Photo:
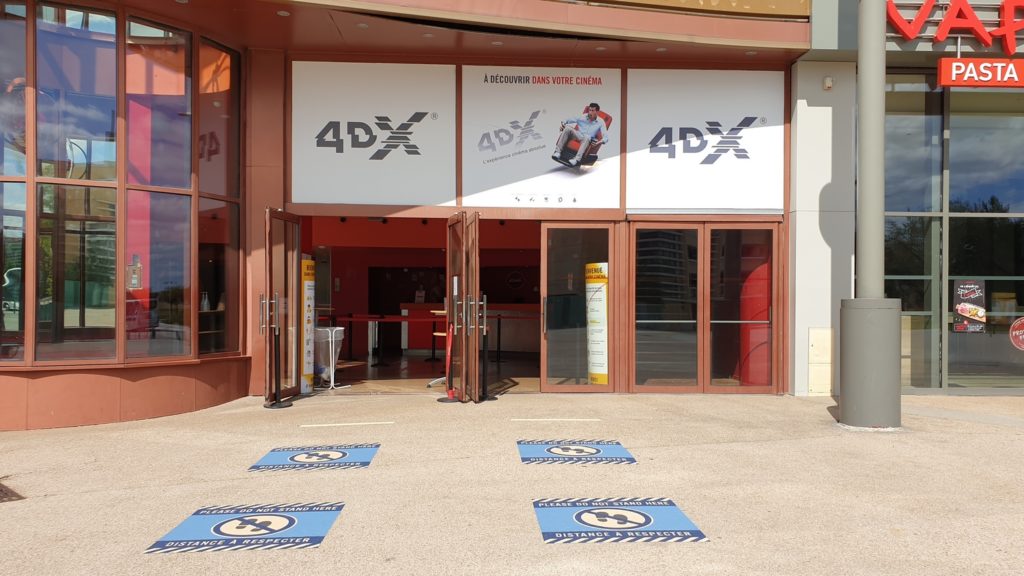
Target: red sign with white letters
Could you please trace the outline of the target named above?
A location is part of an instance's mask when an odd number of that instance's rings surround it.
[[[1024,30],[1024,0],[1003,0],[1000,6],[1000,15],[999,26],[989,31],[967,0],[950,0],[934,36],[934,42],[944,42],[950,33],[955,31],[971,33],[981,44],[987,47],[992,46],[994,37],[1001,37],[1004,54],[1012,56],[1017,52],[1017,31]],[[926,22],[937,9],[935,0],[923,0],[921,6],[912,20],[907,21],[899,11],[894,0],[887,0],[887,14],[890,25],[906,40],[912,40],[918,37]]]
[[[1024,59],[1019,60],[982,58],[942,58],[939,62],[939,85],[946,87],[1024,87]]]

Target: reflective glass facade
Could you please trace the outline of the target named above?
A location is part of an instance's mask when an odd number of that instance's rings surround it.
[[[127,8],[89,8],[45,2],[0,2],[0,210],[3,220],[0,271],[3,275],[3,314],[0,318],[0,362],[10,365],[113,365],[139,361],[187,359],[208,353],[235,353],[240,350],[241,229],[240,150],[240,58],[235,52],[184,30],[135,16]],[[217,319],[199,315],[215,311]]]
[[[903,300],[902,333],[902,385],[925,388],[985,388],[1024,387],[1024,352],[1014,346],[1008,334],[1014,321],[1024,316],[1024,171],[1018,159],[1024,125],[1024,95],[1020,91],[937,88],[934,76],[923,74],[890,74],[887,82],[886,159],[886,294]]]

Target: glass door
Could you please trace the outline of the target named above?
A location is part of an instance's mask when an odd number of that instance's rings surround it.
[[[707,272],[702,268],[706,263],[699,244],[703,231],[701,226],[666,225],[662,223],[636,224],[632,231],[634,266],[632,289],[634,331],[633,336],[634,380],[638,391],[702,392],[701,378],[703,343],[699,337],[702,323],[707,314],[704,308]]]
[[[709,392],[770,393],[776,391],[774,322],[773,311],[775,307],[774,268],[776,260],[775,229],[769,225],[709,225],[706,231],[710,275],[708,285],[708,346]]]
[[[266,294],[262,303],[264,320],[261,324],[267,345],[267,400],[271,403],[300,393],[301,344],[300,279],[301,252],[300,243],[300,221],[298,216],[268,209],[266,214],[267,270]]]
[[[480,343],[483,327],[479,282],[479,213],[458,212],[448,219],[447,256],[447,300],[448,332],[452,338],[449,349],[449,360],[448,377],[457,399],[463,402],[480,402]]]
[[[545,392],[605,392],[614,389],[610,381],[611,355],[616,343],[611,327],[612,295],[609,290],[609,279],[615,263],[610,260],[612,224],[542,224],[541,319],[541,390]]]
[[[775,224],[732,224],[647,222],[631,225],[632,278],[632,390],[646,392],[770,393],[779,390],[776,365],[777,349],[773,311],[776,305],[775,272],[777,249]]]

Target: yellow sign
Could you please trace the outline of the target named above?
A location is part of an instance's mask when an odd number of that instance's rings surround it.
[[[303,366],[301,380],[301,393],[312,393],[313,385],[314,363],[314,347],[313,343],[315,319],[314,305],[315,299],[315,260],[305,258],[301,261],[302,299],[302,352]]]
[[[608,262],[602,263],[587,263],[585,267],[586,295],[587,340],[588,367],[589,383],[597,385],[608,385]]]

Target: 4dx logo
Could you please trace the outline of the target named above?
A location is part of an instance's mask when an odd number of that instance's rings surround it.
[[[736,126],[727,132],[723,132],[721,123],[716,121],[706,121],[708,135],[720,137],[718,142],[712,145],[712,150],[702,159],[701,164],[706,165],[714,164],[719,158],[731,152],[737,159],[750,159],[749,153],[741,145],[741,132],[752,125],[759,118],[751,116],[743,118]],[[708,142],[702,130],[692,127],[678,127],[678,139],[682,144],[682,150],[684,154],[701,152],[707,148]],[[667,154],[669,158],[676,158],[676,147],[673,140],[673,129],[669,127],[662,127],[649,142],[650,152]],[[766,123],[763,118],[761,122]]]
[[[509,125],[512,130],[501,128],[490,132],[486,132],[482,134],[478,142],[478,150],[481,152],[487,151],[496,152],[498,147],[510,144],[516,139],[516,146],[522,146],[527,140],[534,139],[532,140],[542,139],[542,135],[534,130],[534,123],[541,113],[540,109],[533,112],[525,123],[521,123],[517,120],[510,121]],[[518,138],[515,137],[513,131],[518,132]]]
[[[417,145],[412,143],[411,139],[413,127],[427,116],[428,112],[416,112],[405,122],[393,127],[392,120],[387,116],[375,116],[374,126],[378,129],[388,134],[382,138],[381,146],[371,155],[370,160],[381,160],[387,157],[392,151],[402,148],[407,155],[419,156],[421,153]],[[345,131],[351,148],[369,148],[377,142],[379,136],[369,124],[362,122],[346,122]],[[341,121],[328,121],[315,137],[317,147],[333,148],[336,153],[344,153],[345,145]]]

